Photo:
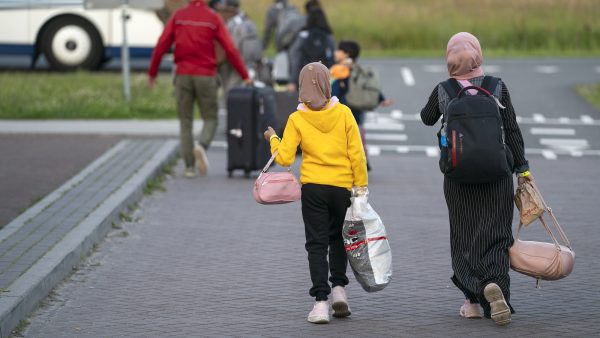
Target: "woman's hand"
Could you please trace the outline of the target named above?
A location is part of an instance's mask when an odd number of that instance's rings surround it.
[[[528,172],[525,172],[528,174],[525,176],[520,175],[522,174],[518,174],[518,184],[519,186],[525,183],[526,182],[533,182],[534,180],[534,178],[532,174]]]
[[[264,136],[265,140],[269,142],[272,136],[276,134],[274,130],[270,125],[267,130],[264,132]]]

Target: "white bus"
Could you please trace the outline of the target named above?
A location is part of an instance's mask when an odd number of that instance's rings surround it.
[[[44,55],[51,68],[58,70],[89,69],[97,69],[105,62],[114,57],[120,57],[123,34],[121,9],[95,9],[93,1],[75,0],[0,0],[0,55],[30,55],[33,67],[39,56]],[[153,10],[137,9],[128,9],[129,19],[127,23],[127,37],[131,57],[149,57],[163,29],[163,24]]]

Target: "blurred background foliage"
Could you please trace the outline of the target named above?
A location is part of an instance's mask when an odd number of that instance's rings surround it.
[[[368,0],[321,0],[337,40],[352,39],[359,41],[370,56],[442,56],[449,37],[459,31],[469,31],[479,38],[486,54],[496,56],[600,56],[600,0]],[[241,7],[257,24],[262,34],[265,12],[274,0],[241,0]],[[288,0],[303,11],[304,0]]]

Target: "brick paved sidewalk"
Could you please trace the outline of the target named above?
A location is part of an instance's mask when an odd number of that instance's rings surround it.
[[[371,294],[364,292],[351,276],[348,292],[353,313],[349,319],[333,319],[329,325],[313,325],[305,320],[313,303],[307,292],[310,286],[299,203],[276,206],[262,206],[253,202],[250,191],[252,181],[238,177],[228,180],[225,169],[225,153],[218,150],[209,152],[212,167],[209,176],[188,180],[181,177],[181,162],[177,170],[177,177],[166,182],[167,191],[146,199],[134,216],[139,220],[123,224],[127,237],[121,237],[123,230],[116,231],[79,270],[54,293],[45,306],[37,310],[24,334],[28,337],[153,337],[238,336],[242,337],[381,336],[433,337],[448,336],[571,336],[585,337],[600,334],[598,315],[600,308],[600,262],[595,255],[599,238],[596,215],[600,185],[597,179],[598,160],[586,159],[553,162],[551,168],[545,160],[532,160],[532,167],[547,201],[554,209],[577,253],[577,261],[573,275],[559,282],[542,282],[542,288],[537,290],[533,279],[512,272],[513,304],[517,312],[508,327],[496,327],[491,320],[466,320],[457,315],[463,296],[451,283],[447,213],[442,193],[442,178],[435,159],[409,155],[400,157],[381,156],[372,158],[374,170],[370,178],[371,202],[386,224],[394,255],[394,280],[384,291]],[[539,226],[527,231],[525,238],[547,239]]]

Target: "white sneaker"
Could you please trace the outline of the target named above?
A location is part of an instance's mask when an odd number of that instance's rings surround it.
[[[313,310],[309,314],[307,320],[312,323],[319,324],[325,324],[329,323],[329,309],[330,309],[328,301],[317,301],[314,305]]]
[[[190,168],[186,168],[184,172],[184,176],[187,178],[193,178],[197,175],[196,174],[195,168],[191,167]]]
[[[209,167],[209,164],[207,156],[204,147],[196,142],[194,146],[193,153],[195,158],[196,164],[197,167],[201,175],[206,175],[208,171]]]
[[[333,317],[340,318],[350,316],[351,312],[350,308],[348,304],[347,296],[345,292],[345,288],[342,286],[337,286],[332,289],[332,299]]]

